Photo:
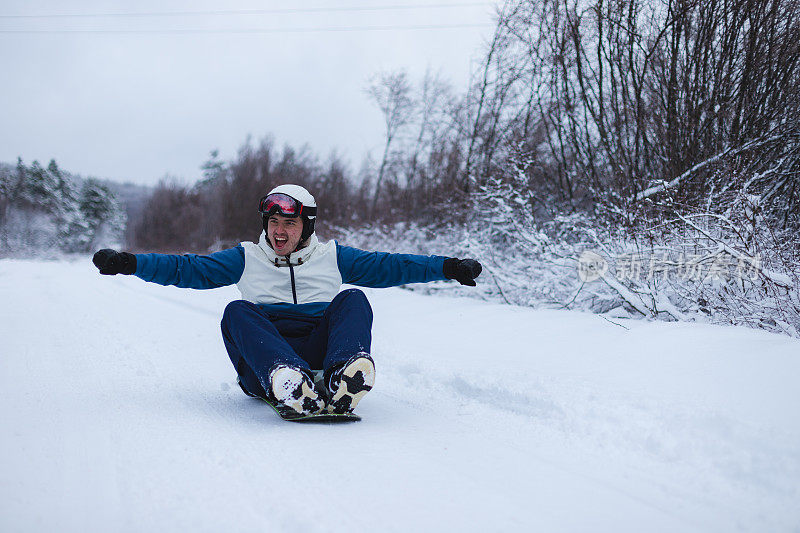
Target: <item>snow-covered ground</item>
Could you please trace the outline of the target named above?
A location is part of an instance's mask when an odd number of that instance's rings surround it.
[[[800,341],[752,330],[688,324],[609,321],[597,315],[492,305],[473,300],[425,296],[398,289],[366,290],[375,312],[373,352],[379,373],[375,388],[359,406],[362,423],[336,425],[300,425],[281,421],[268,406],[241,394],[219,335],[219,321],[226,302],[239,297],[235,287],[201,292],[156,286],[128,276],[101,277],[87,259],[56,262],[0,260],[0,531],[616,531],[798,531],[800,527]]]

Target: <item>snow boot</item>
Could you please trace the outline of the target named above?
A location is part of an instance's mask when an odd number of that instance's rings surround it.
[[[342,365],[334,369],[328,377],[327,382],[330,399],[328,403],[328,412],[340,414],[352,412],[360,400],[372,389],[375,379],[375,372],[374,361],[368,353],[359,352]]]
[[[324,396],[315,387],[313,379],[304,371],[296,367],[284,364],[277,364],[270,370],[270,394],[273,400],[290,409],[299,415],[307,415],[317,413],[325,409],[326,405]]]

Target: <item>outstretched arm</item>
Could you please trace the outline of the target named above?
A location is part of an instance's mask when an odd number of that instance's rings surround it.
[[[188,254],[184,255],[152,254],[133,254],[106,249],[101,250],[94,255],[93,261],[102,274],[112,275],[117,274],[134,274],[145,281],[166,285],[173,285],[184,288],[205,289],[215,288],[233,284],[238,282],[244,270],[244,252],[241,246],[207,255]]]
[[[369,252],[355,248],[344,246],[337,243],[337,260],[343,283],[348,283],[361,286],[380,288],[401,285],[409,283],[420,283],[448,279],[456,279],[463,284],[475,285],[474,279],[481,272],[480,264],[473,260],[462,260],[440,256],[428,256],[408,254],[397,254],[381,252]]]

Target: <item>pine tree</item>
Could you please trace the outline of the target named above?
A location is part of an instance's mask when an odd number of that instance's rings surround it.
[[[36,160],[27,168],[19,158],[15,172],[0,172],[0,241],[6,251],[28,252],[40,249],[57,248],[66,252],[89,252],[99,240],[109,244],[118,243],[124,230],[125,218],[123,210],[109,189],[94,179],[84,180],[61,170],[53,159],[45,169]]]
[[[57,182],[55,177],[46,169],[41,166],[38,161],[34,161],[29,168],[23,168],[23,176],[20,191],[20,198],[28,207],[51,214],[55,214],[57,207],[56,203],[57,199]]]

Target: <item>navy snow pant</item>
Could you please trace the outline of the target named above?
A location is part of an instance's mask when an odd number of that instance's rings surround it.
[[[289,318],[268,313],[255,304],[244,300],[233,301],[227,305],[223,315],[221,326],[224,343],[230,358],[244,388],[252,394],[264,397],[269,387],[269,370],[277,363],[289,364],[301,368],[327,371],[359,352],[370,352],[371,341],[372,309],[364,293],[357,289],[348,289],[338,294],[329,305],[321,318]]]

